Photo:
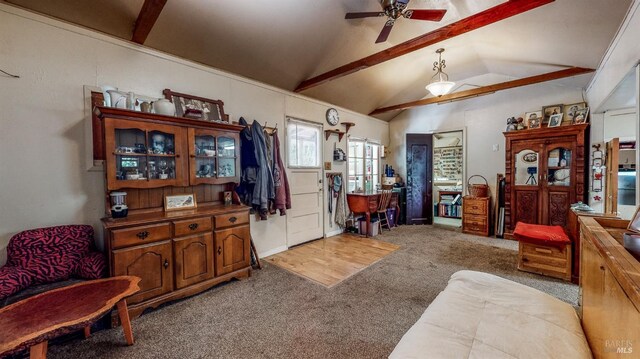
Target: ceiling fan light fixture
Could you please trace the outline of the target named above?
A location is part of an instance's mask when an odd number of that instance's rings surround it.
[[[455,83],[448,80],[448,75],[441,70],[446,67],[445,59],[443,61],[441,53],[445,51],[442,47],[435,52],[439,54],[439,60],[434,63],[433,70],[437,72],[431,79],[430,83],[425,87],[432,94],[437,97],[439,97],[448,93],[452,90],[455,85]]]

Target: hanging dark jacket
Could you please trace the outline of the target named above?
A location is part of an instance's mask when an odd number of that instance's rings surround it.
[[[246,127],[240,132],[241,158],[241,174],[240,185],[235,189],[244,204],[252,205],[254,189],[259,165],[255,153],[255,147],[253,139],[252,132],[245,119],[242,116],[239,120],[239,124]]]
[[[275,190],[274,208],[279,210],[281,216],[286,214],[286,209],[291,209],[291,198],[288,180],[280,153],[280,144],[277,131],[272,134],[273,140],[273,175]]]
[[[255,208],[260,210],[261,219],[266,219],[266,215],[269,205],[269,200],[275,200],[275,195],[272,171],[269,164],[266,142],[263,129],[259,122],[254,120],[251,127],[251,132],[255,149],[255,157],[259,166],[256,176],[256,181],[253,193],[252,203]]]

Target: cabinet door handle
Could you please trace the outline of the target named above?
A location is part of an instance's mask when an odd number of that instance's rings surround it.
[[[165,269],[169,267],[169,264],[168,259],[165,259],[164,263],[163,265]]]
[[[191,231],[192,229],[192,231],[197,229],[198,228],[198,224],[197,223],[193,223],[188,226]]]
[[[139,239],[143,240],[147,238],[148,237],[150,233],[147,231],[143,231],[136,234],[136,235]]]
[[[600,270],[604,271],[605,269],[606,268],[602,265],[599,266]]]
[[[177,158],[180,158],[180,155],[179,154],[175,154],[176,159]]]
[[[222,248],[219,246],[217,251],[218,255],[221,255],[222,251]]]
[[[229,220],[231,223],[235,223],[237,221],[237,217],[233,216],[229,218]]]

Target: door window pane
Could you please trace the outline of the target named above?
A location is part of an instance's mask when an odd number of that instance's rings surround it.
[[[549,152],[548,156],[547,177],[547,184],[550,186],[570,186],[571,171],[572,151],[566,148],[555,148]]]
[[[287,130],[287,143],[288,167],[299,167],[316,168],[320,167],[321,153],[321,126],[306,123],[289,119]]]

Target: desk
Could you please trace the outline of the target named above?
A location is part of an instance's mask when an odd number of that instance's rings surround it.
[[[367,231],[365,234],[367,237],[370,230],[371,222],[371,213],[376,212],[378,207],[379,203],[380,194],[374,193],[347,193],[347,200],[349,208],[354,214],[359,213],[365,213]]]
[[[3,334],[0,338],[0,357],[10,354],[25,348],[30,347],[30,358],[45,358],[49,339],[84,328],[87,337],[91,323],[108,312],[117,305],[127,344],[133,345],[133,337],[125,298],[139,290],[138,283],[141,278],[130,276],[121,276],[104,279],[92,280],[42,293],[15,303],[0,309],[0,324]]]

